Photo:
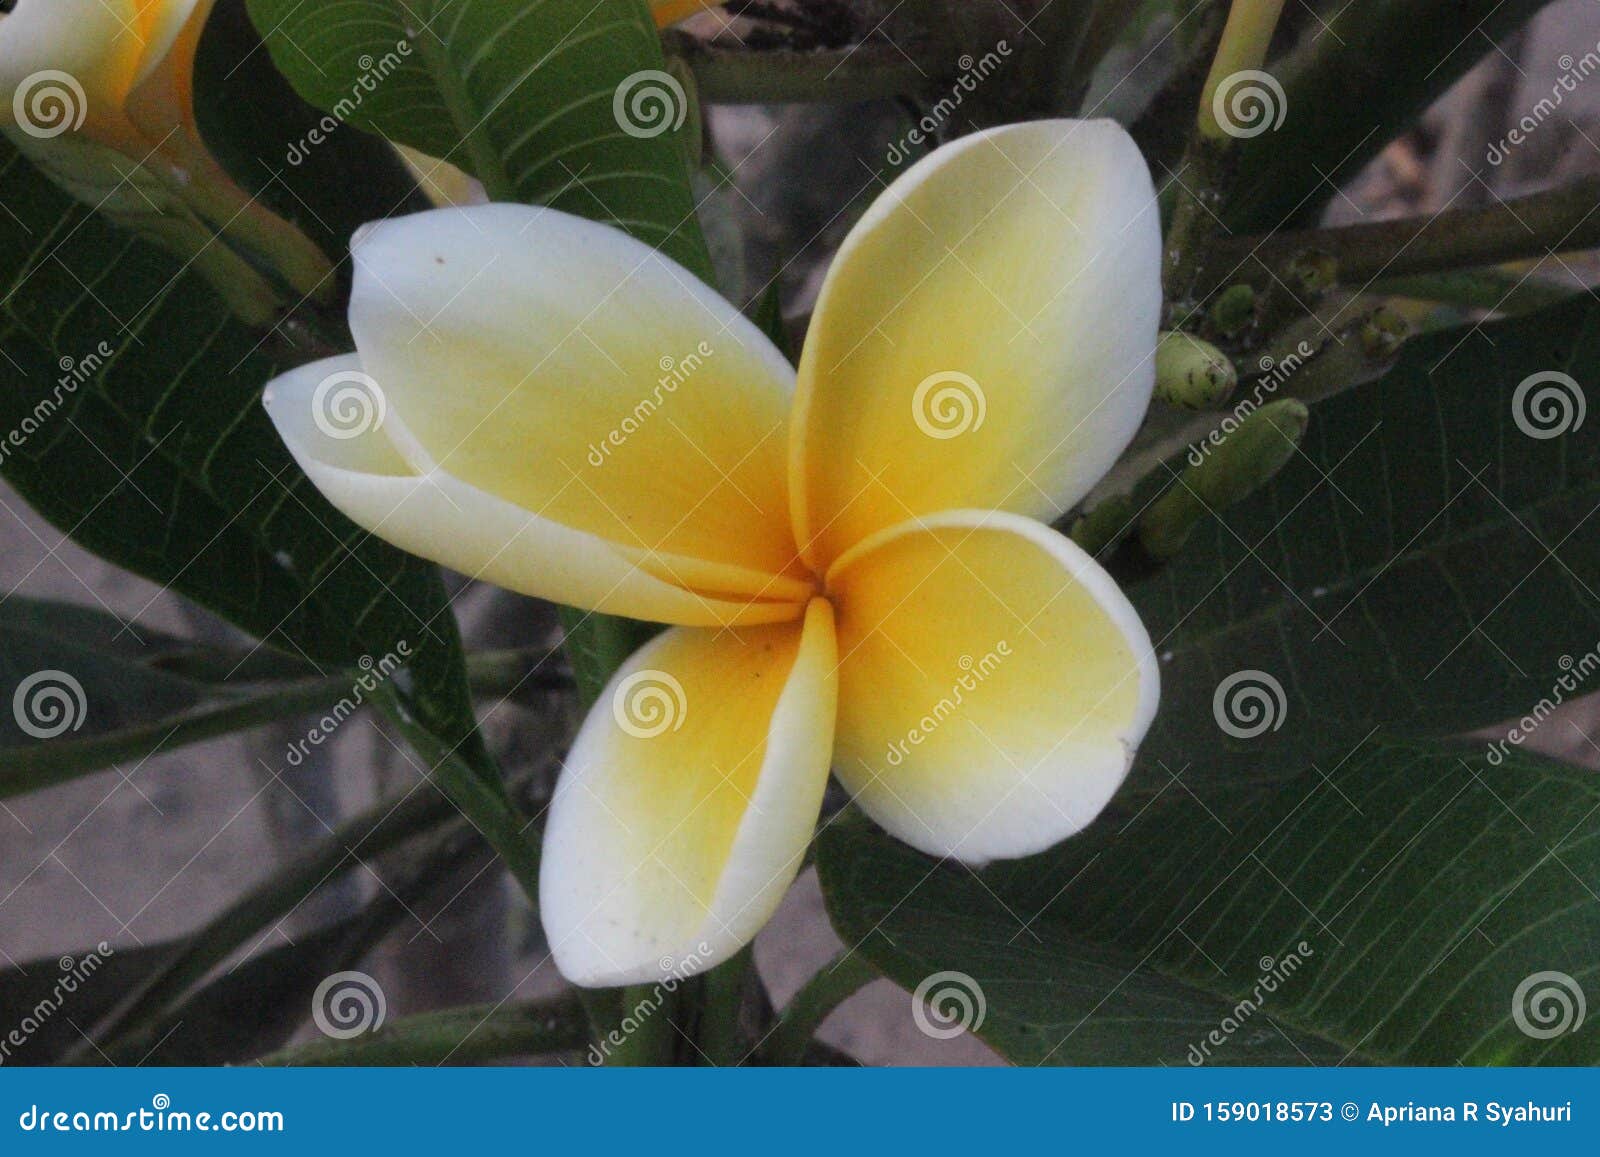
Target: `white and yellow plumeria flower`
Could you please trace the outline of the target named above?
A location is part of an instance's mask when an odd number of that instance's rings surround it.
[[[307,366],[271,383],[265,405],[311,480],[354,521],[408,550],[513,590],[589,609],[675,625],[628,659],[585,722],[569,756],[545,834],[541,915],[561,971],[580,985],[617,985],[713,965],[747,944],[781,900],[811,838],[831,766],[868,815],[922,851],[975,863],[1038,852],[1088,824],[1116,791],[1155,712],[1159,685],[1149,640],[1129,602],[1089,556],[1045,524],[1083,498],[1133,436],[1151,396],[1159,303],[1159,229],[1148,170],[1128,136],[1111,122],[1053,121],[989,130],[941,149],[896,180],[849,235],[824,284],[797,374],[753,324],[682,268],[616,230],[551,211],[502,204],[424,214],[369,227],[354,240],[353,355]],[[359,382],[370,392],[362,421],[340,425],[331,404]]]
[[[201,138],[194,113],[193,76],[197,47],[214,0],[17,0],[13,10],[0,18],[0,127],[22,152],[73,197],[163,245],[207,276],[236,312],[253,323],[268,321],[282,296],[230,245],[238,245],[275,270],[298,294],[313,294],[325,285],[330,266],[325,256],[300,231],[247,195],[218,164]]]

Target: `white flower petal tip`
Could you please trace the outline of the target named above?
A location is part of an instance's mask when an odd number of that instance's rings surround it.
[[[803,624],[724,634],[674,629],[644,647],[618,672],[587,719],[566,762],[547,824],[540,901],[541,916],[555,961],[564,976],[580,986],[595,987],[662,981],[707,970],[738,952],[763,927],[797,873],[815,825],[827,779],[837,701],[837,657],[831,608],[821,599],[812,601]]]
[[[1034,520],[1002,512],[950,511],[878,533],[835,562],[826,585],[837,609],[841,690],[835,771],[866,812],[892,834],[922,851],[975,863],[1034,854],[1087,827],[1109,802],[1129,770],[1133,753],[1153,720],[1159,699],[1159,671],[1148,635],[1132,606],[1107,574],[1070,540]]]
[[[404,550],[513,591],[609,613],[696,626],[775,623],[795,620],[804,613],[804,592],[796,599],[750,600],[707,593],[675,580],[673,561],[626,548],[544,517],[482,490],[416,457],[417,439],[381,383],[367,372],[359,355],[345,355],[298,368],[269,383],[262,402],[293,457],[322,494],[350,520]],[[681,560],[696,578],[695,560]]]

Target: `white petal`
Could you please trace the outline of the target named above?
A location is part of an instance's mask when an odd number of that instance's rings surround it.
[[[294,457],[318,489],[351,520],[405,550],[511,590],[576,606],[644,619],[701,625],[777,622],[798,618],[804,603],[720,598],[672,581],[672,559],[634,553],[605,540],[537,516],[436,469],[420,473],[395,446],[414,441],[354,354],[306,365],[270,383],[263,402]]]
[[[363,361],[429,460],[462,481],[552,522],[605,539],[626,550],[696,559],[748,576],[749,593],[768,592],[771,575],[803,579],[789,524],[785,458],[792,371],[769,341],[728,303],[682,268],[622,232],[549,209],[495,204],[423,213],[370,226],[353,243],[357,269],[349,320]]]
[[[1161,302],[1159,218],[1148,168],[1126,132],[1109,121],[1039,121],[977,133],[938,150],[894,181],[849,234],[824,283],[802,356],[790,464],[797,540],[819,568],[868,535],[906,519],[954,508],[1004,509],[1051,521],[1080,499],[1113,463],[1138,428],[1152,393],[1154,349]]]
[[[812,602],[804,623],[734,632],[671,630],[645,646],[623,666],[592,710],[571,750],[549,815],[541,875],[541,917],[557,964],[568,979],[583,986],[615,986],[697,973],[725,960],[749,942],[775,909],[798,870],[818,817],[829,766],[838,689],[832,616],[826,601]]]
[[[1125,777],[1135,749],[1154,717],[1159,694],[1158,667],[1139,617],[1110,577],[1073,542],[1036,521],[1004,512],[952,511],[883,531],[836,561],[826,583],[837,614],[840,661],[840,701],[836,772],[866,812],[893,834],[923,851],[973,862],[1033,854],[1080,830],[1098,815]]]

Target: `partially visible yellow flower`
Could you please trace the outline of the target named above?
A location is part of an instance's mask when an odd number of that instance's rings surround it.
[[[75,198],[158,242],[206,275],[239,315],[257,324],[269,319],[284,297],[242,254],[274,270],[300,295],[330,289],[328,259],[299,230],[248,196],[219,165],[201,138],[194,113],[193,69],[201,33],[214,0],[17,0],[14,10],[0,18],[0,127],[24,154]]]
[[[440,207],[473,205],[484,203],[487,199],[482,185],[474,178],[452,163],[429,155],[409,146],[395,143],[393,147],[403,163],[431,202]]]
[[[726,0],[649,0],[654,18],[658,27],[664,28],[687,19],[702,12],[715,10],[722,7]]]
[[[365,228],[354,241],[353,355],[305,366],[271,383],[265,405],[313,483],[356,522],[409,551],[514,590],[584,608],[675,625],[629,658],[592,710],[570,751],[546,829],[540,912],[558,967],[579,985],[629,984],[714,966],[752,939],[795,876],[816,823],[830,766],[866,814],[915,848],[972,863],[1039,852],[1092,821],[1121,783],[1158,703],[1157,663],[1135,610],[1090,556],[1046,524],[1080,500],[1129,444],[1150,401],[1159,306],[1160,225],[1148,170],[1127,134],[1110,122],[1046,121],[981,132],[939,150],[897,179],[851,231],[824,282],[797,374],[761,332],[686,270],[617,230],[552,211],[502,204],[430,212]]]

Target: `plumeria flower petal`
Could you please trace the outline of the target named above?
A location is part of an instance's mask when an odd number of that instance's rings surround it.
[[[194,66],[200,38],[215,0],[18,0],[14,10],[0,19],[0,129],[32,162],[73,197],[170,250],[207,277],[239,316],[255,324],[266,323],[287,299],[244,255],[269,268],[298,296],[331,293],[330,262],[305,235],[244,192],[215,159],[201,138],[194,112]]]
[[[673,628],[639,650],[616,674],[584,724],[566,760],[545,837],[539,908],[554,957],[564,976],[584,986],[610,986],[649,981],[677,970],[695,973],[733,956],[765,924],[800,868],[821,805],[831,758],[839,674],[832,611],[826,599],[814,599],[803,622],[724,633]]]
[[[307,475],[354,521],[410,551],[524,593],[675,626],[626,662],[581,728],[548,818],[541,912],[558,966],[580,985],[621,984],[690,973],[723,961],[752,938],[792,880],[815,822],[830,766],[880,825],[921,850],[974,863],[1034,853],[1087,826],[1119,787],[1157,707],[1158,679],[1150,642],[1131,605],[1094,561],[1043,522],[1083,496],[1131,438],[1150,400],[1159,298],[1159,234],[1149,173],[1125,133],[1111,124],[1056,120],[981,133],[936,153],[893,183],[848,238],[827,280],[796,379],[768,339],[687,271],[621,232],[549,210],[503,205],[436,211],[370,227],[355,239],[354,354],[299,369],[270,384],[266,407]],[[342,426],[341,389],[367,402]]]
[[[788,527],[784,463],[793,371],[769,340],[724,299],[670,260],[614,229],[551,210],[495,204],[429,212],[369,227],[354,241],[355,275],[350,315],[364,388],[385,414],[377,431],[403,465],[381,475],[349,467],[363,451],[353,437],[329,438],[316,427],[337,422],[338,387],[321,384],[352,368],[341,360],[302,370],[272,386],[267,406],[305,470],[348,515],[410,550],[513,590],[592,610],[681,625],[746,624],[799,619],[816,585],[800,564]]]
[[[1037,521],[1003,511],[950,511],[886,529],[855,545],[830,567],[826,587],[838,614],[840,699],[835,768],[866,814],[900,839],[924,851],[973,863],[1034,854],[1080,830],[1098,815],[1122,781],[1157,708],[1158,676],[1151,645],[1136,612],[1107,574],[1071,540]]]
[[[1144,416],[1154,385],[1153,343],[1160,312],[1158,215],[1149,173],[1131,138],[1112,121],[1045,121],[1005,127],[965,137],[919,161],[883,193],[847,237],[824,282],[800,363],[791,474],[797,538],[818,567],[870,534],[911,517],[952,508],[1004,509],[1052,521],[1078,502],[1120,456]]]

